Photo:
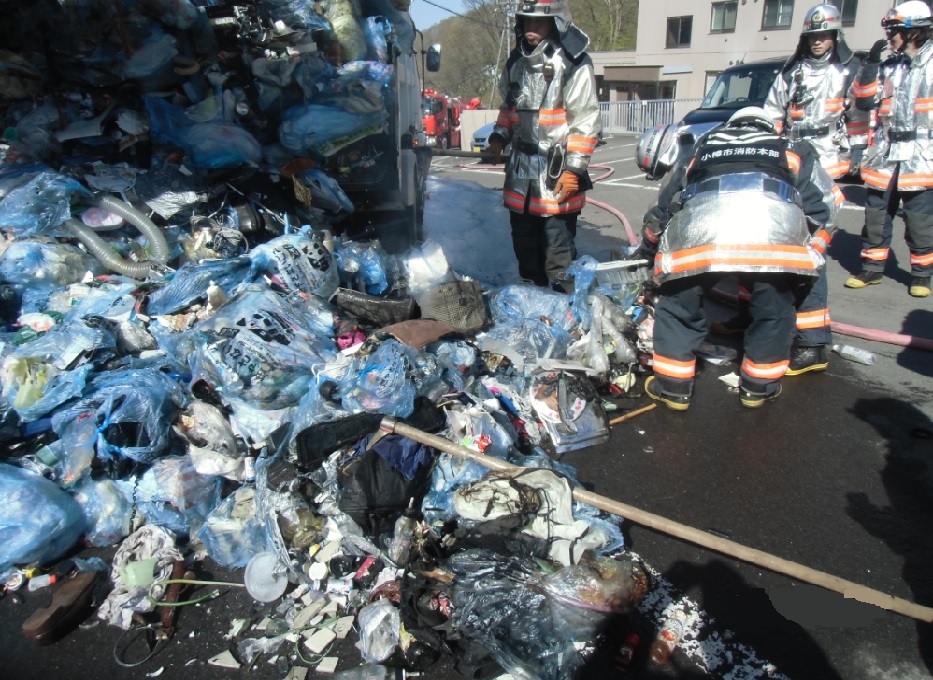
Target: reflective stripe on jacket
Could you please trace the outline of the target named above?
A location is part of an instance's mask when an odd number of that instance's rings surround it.
[[[645,240],[651,241],[650,233],[660,236],[654,274],[662,281],[709,272],[777,272],[816,276],[823,263],[822,251],[835,229],[835,220],[842,193],[817,161],[809,143],[791,141],[777,135],[753,129],[724,127],[713,130],[698,141],[693,159],[677,166],[670,182],[661,192],[657,206],[645,216]]]
[[[883,63],[863,63],[853,89],[857,97],[856,102],[861,109],[874,111],[876,123],[871,136],[861,175],[865,184],[877,189],[885,189],[890,183],[896,166],[900,163],[897,186],[900,191],[914,191],[933,188],[933,59],[933,42],[926,42],[912,60],[899,54]]]
[[[809,58],[798,60],[777,75],[763,107],[774,120],[779,130],[792,139],[803,138],[812,143],[818,151],[821,165],[833,179],[849,173],[852,147],[867,145],[870,115],[853,107],[848,111],[844,110],[846,99],[855,100],[851,85],[861,62],[852,56],[845,64],[828,58],[819,59]]]
[[[504,203],[511,211],[543,215],[579,212],[586,201],[582,192],[562,203],[557,203],[557,196],[546,187],[548,151],[554,146],[563,145],[566,151],[564,167],[584,176],[595,147],[601,124],[592,61],[584,52],[589,39],[572,24],[559,40],[543,40],[529,55],[521,54],[521,46],[514,49],[500,80],[500,90],[503,102],[493,133],[512,145],[504,186]]]

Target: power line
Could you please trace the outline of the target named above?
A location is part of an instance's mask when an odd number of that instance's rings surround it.
[[[464,14],[459,13],[451,9],[430,0],[423,0],[425,3],[443,10],[457,17],[488,27],[497,29],[498,25],[489,23]]]

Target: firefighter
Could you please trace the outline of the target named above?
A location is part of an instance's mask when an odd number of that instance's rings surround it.
[[[875,112],[877,122],[861,173],[866,186],[865,222],[862,232],[862,271],[845,282],[846,287],[858,289],[881,283],[893,233],[893,219],[899,208],[903,209],[912,276],[908,293],[917,298],[930,296],[930,279],[933,272],[933,104],[933,23],[930,8],[921,0],[909,0],[888,11],[881,23],[888,39],[875,42],[855,81],[856,105],[861,109]],[[882,63],[881,55],[887,44],[894,53]]]
[[[858,172],[867,143],[869,116],[855,107],[852,86],[861,62],[845,42],[839,8],[829,4],[819,4],[806,13],[797,49],[784,65],[772,85],[763,109],[774,119],[777,130],[791,139],[806,139],[817,149],[821,165],[834,180]],[[793,376],[813,371],[825,371],[829,361],[827,347],[832,341],[831,324],[828,302],[828,282],[824,266],[807,296],[797,307],[795,336],[789,367],[784,375]],[[740,312],[737,317],[712,326],[715,332],[744,330],[748,323],[747,291],[740,291]],[[841,204],[843,196],[839,191],[835,196]]]
[[[585,203],[584,191],[592,186],[587,170],[600,130],[600,117],[592,62],[586,50],[590,39],[572,22],[567,0],[522,0],[516,16],[516,45],[510,54],[500,79],[500,94],[504,99],[486,152],[497,163],[505,146],[511,144],[504,185],[504,204],[509,209],[512,241],[521,277],[536,284],[572,293],[572,283],[563,275],[576,256],[575,239],[577,219]]]
[[[752,321],[745,334],[740,379],[740,403],[754,409],[781,394],[780,380],[788,367],[795,320],[795,301],[804,295],[824,264],[821,243],[836,224],[835,184],[820,165],[811,144],[779,135],[771,117],[760,107],[747,107],[736,112],[726,124],[701,136],[691,154],[682,154],[668,184],[660,191],[658,204],[646,214],[640,250],[646,255],[654,255],[654,273],[661,285],[654,321],[654,374],[645,383],[646,394],[674,410],[685,411],[691,402],[696,368],[696,351],[708,333],[703,296],[726,276],[735,275],[751,293],[750,310]]]

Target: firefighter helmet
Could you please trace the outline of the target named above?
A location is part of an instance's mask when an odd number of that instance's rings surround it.
[[[842,21],[840,12],[838,8],[829,4],[820,4],[810,9],[805,16],[801,33],[803,35],[820,32],[829,31],[838,31],[842,29]]]
[[[517,16],[544,17],[550,17],[554,18],[558,32],[564,33],[572,21],[568,0],[519,0],[518,8],[516,12]]]
[[[880,23],[884,29],[897,29],[928,28],[933,26],[933,20],[929,6],[921,0],[910,0],[890,9]]]
[[[677,125],[669,124],[646,130],[640,138],[636,148],[636,162],[639,168],[646,173],[646,178],[650,180],[659,179],[671,169],[677,160],[679,149],[677,141]]]
[[[749,106],[738,110],[731,116],[727,122],[727,127],[756,127],[764,131],[776,133],[775,123],[761,107],[753,106]]]

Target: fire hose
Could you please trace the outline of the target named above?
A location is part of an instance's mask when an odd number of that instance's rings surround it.
[[[928,351],[933,351],[933,340],[874,329],[865,328],[839,322],[832,322],[832,331],[841,334],[868,340]],[[618,218],[623,225],[631,245],[637,244],[638,240],[628,220],[622,212],[607,204],[587,197],[586,202],[609,212]],[[478,159],[489,159],[491,155],[481,152],[465,151],[453,149],[434,149],[432,153],[439,156],[447,156]],[[608,166],[600,165],[590,165],[589,169],[596,169],[607,170],[604,174],[592,179],[594,183],[604,180],[613,174],[614,169]],[[714,295],[734,304],[737,300],[736,296],[714,288]],[[489,166],[464,166],[472,168],[498,168],[497,164]],[[508,155],[503,155],[502,159],[507,159]]]
[[[631,225],[623,213],[608,204],[586,197],[587,203],[604,210],[615,216],[623,225],[630,244],[634,245],[639,242]],[[491,159],[490,155],[483,152],[466,151],[455,149],[432,149],[432,155],[476,159]],[[607,179],[614,173],[614,169],[606,165],[592,164],[588,168],[592,170],[596,169],[606,171],[597,177],[591,178],[594,183]],[[498,165],[482,166],[465,166],[474,169],[499,168]],[[508,159],[509,155],[501,155],[502,160]]]

